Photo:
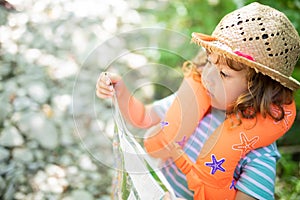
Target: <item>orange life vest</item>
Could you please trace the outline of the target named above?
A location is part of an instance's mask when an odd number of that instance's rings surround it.
[[[237,116],[233,115],[227,118],[212,134],[205,143],[196,162],[194,164],[184,152],[175,162],[176,166],[186,175],[189,189],[194,190],[194,199],[218,199],[234,199],[236,194],[233,177],[234,171],[240,159],[250,151],[257,148],[270,145],[280,137],[285,134],[292,125],[296,115],[295,102],[284,106],[284,120],[276,121],[269,116],[265,117],[258,113],[254,119],[241,119],[242,123],[237,126],[232,126],[232,122],[237,120]],[[183,138],[188,139],[194,132],[199,122],[205,115],[210,108],[210,99],[205,89],[202,84],[200,75],[193,70],[194,66],[190,65],[191,66],[183,68],[185,76],[183,82],[178,91],[177,97],[174,101],[167,113],[160,130],[152,136],[144,140],[144,145],[148,153],[155,157],[159,157],[159,151],[164,149],[171,142],[178,142],[183,140]],[[274,106],[273,112],[276,112],[276,107]]]

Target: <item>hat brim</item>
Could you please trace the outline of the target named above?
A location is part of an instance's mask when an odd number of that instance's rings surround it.
[[[193,34],[192,32],[192,42],[193,42],[212,52],[214,52],[219,54],[224,55],[228,58],[233,60],[244,64],[252,68],[256,71],[268,76],[277,81],[284,86],[294,91],[300,88],[300,83],[295,79],[291,77],[289,77],[273,69],[252,60],[239,55],[235,53],[234,52],[230,47],[220,41],[219,42],[217,38],[211,36],[200,33],[198,33],[194,32]]]

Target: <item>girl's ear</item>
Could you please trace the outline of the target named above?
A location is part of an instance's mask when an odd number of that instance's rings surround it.
[[[197,65],[196,71],[200,74],[202,74],[203,69],[205,65],[200,65],[202,66]]]
[[[194,63],[198,66],[205,65],[207,61],[207,55],[205,50],[201,49],[198,53],[193,60]]]

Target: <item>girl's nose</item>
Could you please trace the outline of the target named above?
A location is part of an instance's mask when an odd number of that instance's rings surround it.
[[[206,86],[204,87],[210,88],[214,85],[216,77],[217,70],[216,66],[213,65],[208,63],[205,67],[203,71],[202,76],[203,84]]]

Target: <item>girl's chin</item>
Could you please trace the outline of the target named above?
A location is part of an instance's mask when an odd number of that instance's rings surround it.
[[[217,103],[213,103],[213,102],[212,100],[211,106],[219,110],[221,110],[225,111],[226,110],[226,106],[225,105],[221,105]]]

